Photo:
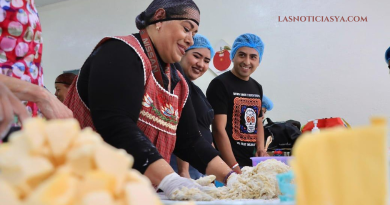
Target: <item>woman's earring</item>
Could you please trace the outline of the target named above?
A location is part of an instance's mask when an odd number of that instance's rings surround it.
[[[156,27],[156,30],[159,31],[160,27]]]

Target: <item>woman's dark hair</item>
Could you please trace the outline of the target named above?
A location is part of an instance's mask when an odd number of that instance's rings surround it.
[[[187,19],[192,20],[199,25],[198,20],[194,19],[194,16],[198,16],[200,13],[200,11],[196,4],[191,0],[154,0],[148,7],[147,9],[136,17],[136,25],[138,29],[145,29],[148,25],[163,21],[174,20],[182,20]],[[156,11],[161,8],[164,9],[166,14],[166,18],[161,20],[155,21],[153,17]],[[196,12],[196,14],[193,13]]]
[[[74,79],[76,76],[75,74],[71,73],[64,73],[60,75],[56,78],[55,83],[61,83],[65,85],[67,87],[69,87],[72,83]]]

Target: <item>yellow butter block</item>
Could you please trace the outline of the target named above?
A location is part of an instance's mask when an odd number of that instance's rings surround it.
[[[298,205],[387,205],[388,178],[387,173],[387,130],[385,120],[378,118],[372,120],[372,125],[370,126],[348,129],[344,129],[338,128],[326,130],[313,134],[306,134],[300,137],[293,149],[293,153],[294,159],[291,163],[296,179],[297,191],[296,201]]]

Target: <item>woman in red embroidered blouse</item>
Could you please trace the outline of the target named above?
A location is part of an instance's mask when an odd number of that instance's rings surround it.
[[[140,33],[127,36],[121,36],[105,38],[100,42],[81,68],[80,75],[72,84],[64,103],[73,110],[82,127],[89,126],[95,128],[108,143],[118,148],[122,148],[134,157],[134,168],[144,174],[169,197],[174,190],[181,187],[194,187],[198,186],[189,179],[181,177],[174,172],[169,163],[172,152],[182,159],[189,162],[202,173],[212,174],[216,175],[218,180],[223,181],[232,171],[217,154],[219,154],[200,134],[197,126],[196,117],[191,100],[188,95],[188,86],[178,63],[188,47],[193,44],[193,37],[197,31],[200,18],[200,13],[198,8],[192,0],[154,0],[149,7],[137,17],[136,23]]]

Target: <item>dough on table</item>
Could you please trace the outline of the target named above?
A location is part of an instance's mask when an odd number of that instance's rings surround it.
[[[270,159],[260,163],[255,167],[244,167],[242,170],[242,174],[230,176],[228,182],[227,186],[216,188],[212,182],[215,180],[215,176],[212,175],[201,178],[195,181],[201,185],[206,187],[202,190],[195,188],[187,189],[189,188],[184,187],[175,191],[170,200],[190,200],[201,201],[222,200],[231,199],[229,200],[244,199],[271,199],[276,198],[281,194],[278,187],[278,183],[276,177],[277,174],[288,172],[291,168],[289,166],[275,159]]]

